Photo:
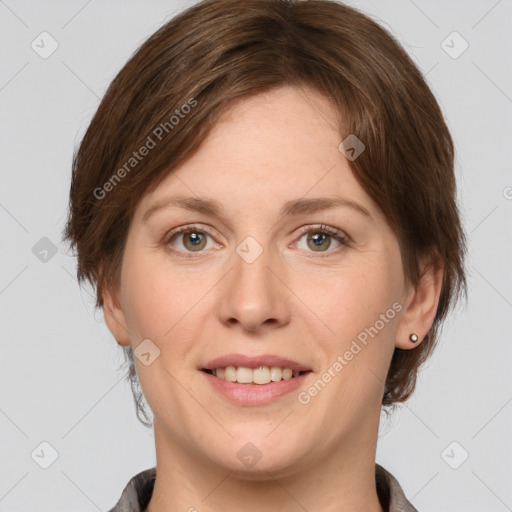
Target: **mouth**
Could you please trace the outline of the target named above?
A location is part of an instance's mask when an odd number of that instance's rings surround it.
[[[286,367],[261,365],[254,368],[243,366],[237,366],[229,365],[225,367],[219,367],[211,369],[207,368],[200,369],[201,371],[223,380],[234,383],[243,384],[251,384],[264,385],[283,380],[295,379],[303,375],[311,372],[311,370],[296,370]]]
[[[278,366],[269,366],[259,363],[258,366],[236,366],[232,365],[222,366],[215,365],[209,368],[200,368],[200,374],[204,375],[206,384],[211,387],[210,389],[219,394],[233,404],[244,407],[265,406],[291,395],[300,388],[306,386],[309,379],[309,374],[313,374],[313,370],[306,370],[296,365],[294,369]]]

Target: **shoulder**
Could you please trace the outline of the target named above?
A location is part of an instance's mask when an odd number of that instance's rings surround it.
[[[147,506],[152,496],[156,474],[156,468],[152,467],[137,474],[131,478],[125,487],[120,498],[117,503],[109,512],[143,512]],[[377,463],[375,469],[377,492],[382,506],[385,512],[418,512],[416,508],[408,501],[400,485],[394,476]]]
[[[377,491],[381,505],[386,512],[418,512],[416,508],[408,501],[399,483],[395,477],[384,468],[376,463],[375,468]]]
[[[147,506],[152,495],[156,476],[156,469],[154,466],[153,468],[147,469],[137,474],[131,478],[125,487],[120,498],[114,507],[107,512],[143,512]]]

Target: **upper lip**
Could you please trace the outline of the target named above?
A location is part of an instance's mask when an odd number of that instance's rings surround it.
[[[281,356],[274,355],[249,356],[241,354],[231,354],[216,358],[208,362],[202,369],[213,370],[219,368],[224,368],[228,366],[243,367],[254,369],[262,366],[286,368],[289,368],[294,371],[310,371],[310,368],[300,363]]]

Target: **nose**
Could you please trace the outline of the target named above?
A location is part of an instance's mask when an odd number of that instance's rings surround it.
[[[231,260],[233,267],[221,284],[221,295],[219,303],[219,316],[223,324],[231,328],[235,326],[249,332],[265,332],[286,325],[290,319],[290,313],[289,302],[291,293],[286,285],[285,267],[279,264],[279,258],[273,257],[266,247],[252,262],[250,252],[256,250],[253,245],[248,253],[235,251]]]

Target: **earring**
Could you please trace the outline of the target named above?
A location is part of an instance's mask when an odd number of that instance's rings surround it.
[[[418,338],[417,334],[413,333],[412,333],[409,338],[412,343],[416,343],[417,342],[419,338]]]

